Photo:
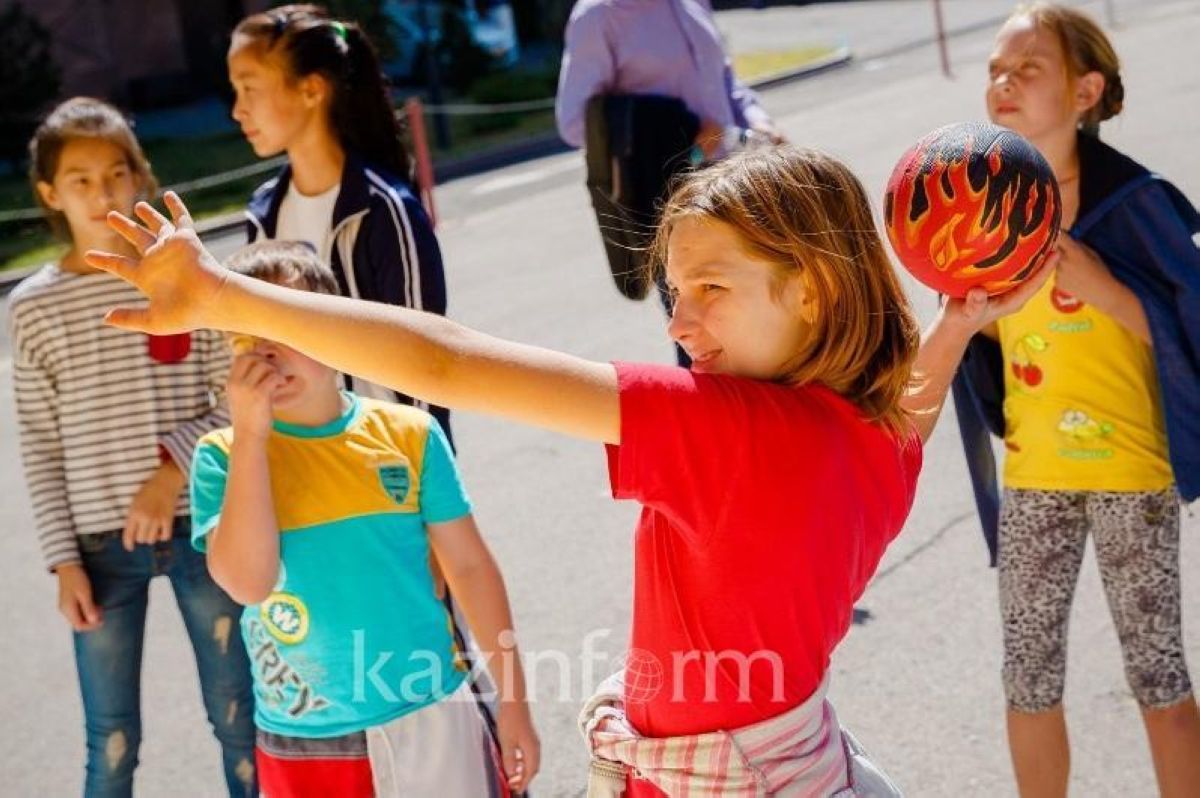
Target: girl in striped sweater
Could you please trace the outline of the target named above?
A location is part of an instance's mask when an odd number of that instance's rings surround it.
[[[157,184],[129,124],[115,108],[97,100],[78,98],[63,103],[42,122],[30,143],[31,181],[51,225],[70,242],[65,256],[24,280],[10,296],[10,316],[17,414],[24,468],[45,566],[58,577],[59,608],[72,629],[87,735],[86,796],[130,796],[141,736],[139,685],[149,581],[161,573],[169,578],[195,652],[206,711],[222,749],[225,780],[231,795],[255,795],[253,710],[248,659],[235,624],[242,610],[209,577],[203,556],[191,549],[187,473],[196,439],[205,432],[228,424],[228,412],[216,400],[229,365],[221,336],[208,330],[177,336],[150,336],[119,331],[102,324],[103,311],[117,301],[136,297],[124,283],[86,265],[81,254],[92,247],[126,248],[105,222],[108,211],[130,212],[136,200],[153,194]]]

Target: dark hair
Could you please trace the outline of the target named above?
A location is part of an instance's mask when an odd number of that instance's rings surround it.
[[[224,265],[230,271],[275,284],[321,294],[337,295],[341,293],[335,277],[330,268],[322,262],[308,243],[292,241],[261,241],[238,249],[225,260]]]
[[[318,73],[329,82],[333,95],[330,107],[331,124],[344,148],[406,180],[411,180],[411,161],[403,130],[396,116],[387,81],[381,70],[378,54],[366,35],[355,22],[335,20],[321,6],[300,4],[283,6],[246,17],[234,29],[233,35],[251,39],[268,55],[278,56],[287,75],[295,79]]]
[[[123,150],[131,170],[140,182],[142,198],[150,200],[157,192],[157,181],[129,122],[118,109],[100,100],[86,97],[77,97],[62,102],[48,114],[35,131],[28,146],[30,164],[29,177],[34,194],[55,234],[69,238],[69,227],[62,213],[46,206],[37,187],[38,182],[52,183],[58,170],[62,152],[66,145],[75,139],[88,138],[104,140]]]

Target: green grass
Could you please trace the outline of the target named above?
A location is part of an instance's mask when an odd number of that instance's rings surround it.
[[[748,83],[802,67],[826,57],[835,52],[835,48],[823,45],[814,45],[787,50],[753,51],[733,56],[735,74],[742,80]]]
[[[32,247],[19,252],[10,259],[0,266],[0,271],[11,269],[17,269],[34,266],[57,260],[63,256],[67,249],[67,245],[63,243],[48,243],[42,242],[29,245]],[[51,239],[47,234],[46,239]]]

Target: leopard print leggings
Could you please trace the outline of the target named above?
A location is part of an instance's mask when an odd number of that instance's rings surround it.
[[[1057,706],[1062,700],[1065,677],[1068,618],[1089,532],[1093,535],[1098,565],[1122,650],[1126,679],[1139,704],[1156,709],[1178,703],[1192,693],[1182,640],[1179,559],[1179,502],[1174,488],[1157,492],[1051,491],[1006,488],[1003,498],[999,534],[999,588],[1004,640],[1003,683],[1009,708],[1021,712],[1041,712]]]

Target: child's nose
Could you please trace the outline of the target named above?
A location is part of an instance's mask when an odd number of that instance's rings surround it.
[[[682,341],[689,337],[695,328],[695,321],[693,313],[686,302],[676,299],[671,314],[667,330],[670,337],[676,341]]]

